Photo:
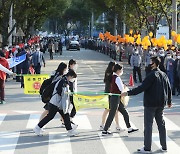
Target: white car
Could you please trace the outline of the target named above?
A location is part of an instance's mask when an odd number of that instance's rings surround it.
[[[78,41],[69,41],[69,42],[66,47],[66,50],[75,49],[80,50],[80,45]]]

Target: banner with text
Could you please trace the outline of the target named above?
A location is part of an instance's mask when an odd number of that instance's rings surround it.
[[[84,108],[105,108],[109,109],[109,99],[108,97],[110,96],[106,95],[93,96],[89,96],[74,94],[73,96],[73,100],[77,111],[78,110]]]
[[[26,59],[26,54],[25,54],[21,56],[20,56],[7,59],[8,63],[9,63],[9,67],[12,68],[17,65],[25,61]]]
[[[24,93],[27,94],[39,94],[39,91],[42,84],[44,80],[48,79],[49,77],[49,75],[45,74],[39,74],[37,75],[24,75],[24,85],[25,85],[24,89]]]

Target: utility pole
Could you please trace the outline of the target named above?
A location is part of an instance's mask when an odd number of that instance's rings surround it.
[[[176,0],[172,0],[172,6],[173,10],[172,17],[172,30],[176,32],[177,34],[177,5]],[[175,45],[176,44],[173,40],[173,44]]]
[[[9,33],[12,29],[13,27],[12,23],[13,25],[13,18],[12,20],[13,10],[13,4],[11,4],[10,12],[9,19]],[[8,45],[11,46],[12,46],[12,35],[13,37],[12,32],[8,39],[8,43],[9,41]]]
[[[105,31],[105,14],[103,12],[102,16],[103,26],[103,34]]]
[[[118,35],[117,34],[117,14],[115,14],[114,19],[114,36]]]
[[[173,10],[172,17],[172,30],[176,32],[177,32],[177,4],[176,0],[172,0],[172,6]]]
[[[93,37],[93,33],[94,25],[94,12],[92,10],[91,23],[91,37]]]

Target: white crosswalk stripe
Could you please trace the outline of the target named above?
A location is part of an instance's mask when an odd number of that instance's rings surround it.
[[[20,132],[0,132],[0,154],[13,154],[15,150],[18,140],[19,136],[20,136]]]
[[[78,129],[92,129],[92,127],[88,118],[86,115],[81,115],[77,114],[73,120],[74,123],[77,124],[78,124]]]
[[[30,115],[26,128],[31,129],[29,128],[34,128],[38,123],[40,118],[40,114],[30,114]]]
[[[166,138],[167,142],[167,146],[168,152],[166,153],[171,154],[179,154],[180,150],[180,147],[173,141],[167,136],[167,140]],[[153,133],[152,136],[152,141],[158,146],[159,150],[161,147],[159,139],[159,134],[157,133]]]
[[[3,121],[7,114],[0,114],[0,125],[1,125]]]
[[[167,130],[169,130],[174,131],[172,130],[176,131],[180,131],[180,127],[175,124],[170,120],[166,117],[164,116],[165,123],[166,129]]]
[[[48,154],[72,154],[72,149],[70,140],[70,136],[69,138],[66,133],[58,132],[50,132],[49,135],[49,139]]]
[[[128,154],[130,153],[125,144],[118,134],[116,133],[114,133],[113,136],[108,136],[102,137],[100,133],[99,136],[103,145],[104,148],[107,154],[118,153],[116,152],[120,150],[120,153],[124,154]]]

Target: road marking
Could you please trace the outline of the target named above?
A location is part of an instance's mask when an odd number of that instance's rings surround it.
[[[0,114],[0,126],[6,116],[8,114]]]
[[[56,132],[50,132],[49,135],[49,139],[48,154],[61,154],[59,153],[66,154],[72,154],[72,149],[70,140],[70,136],[69,138],[66,133]]]
[[[19,135],[20,137],[20,132],[1,132],[0,135],[0,153],[5,154],[14,154],[15,149],[18,141]]]
[[[173,141],[167,136],[166,138],[167,142],[167,147],[168,151],[167,154],[179,154],[180,150],[180,147]],[[153,133],[152,136],[152,141],[159,147],[157,148],[161,148],[160,142],[159,139],[159,133]]]
[[[79,115],[77,114],[73,120],[74,123],[78,125],[78,128],[76,129],[92,129],[92,127],[88,118],[86,115]]]
[[[31,129],[35,127],[38,123],[40,118],[40,114],[30,114],[30,115],[26,128]]]
[[[14,112],[22,114],[28,114],[39,113],[41,111],[27,111],[19,110],[15,110]]]
[[[180,131],[180,127],[175,124],[170,120],[164,116],[163,119],[164,117],[165,122],[166,130],[175,130]]]
[[[119,134],[115,134],[114,132],[113,136],[107,136],[105,137],[101,136],[100,132],[99,135],[99,136],[106,152],[106,154],[110,154],[114,153],[114,154],[118,152],[119,150],[120,152],[121,153],[126,154],[130,154],[130,153],[123,141],[120,137]]]

